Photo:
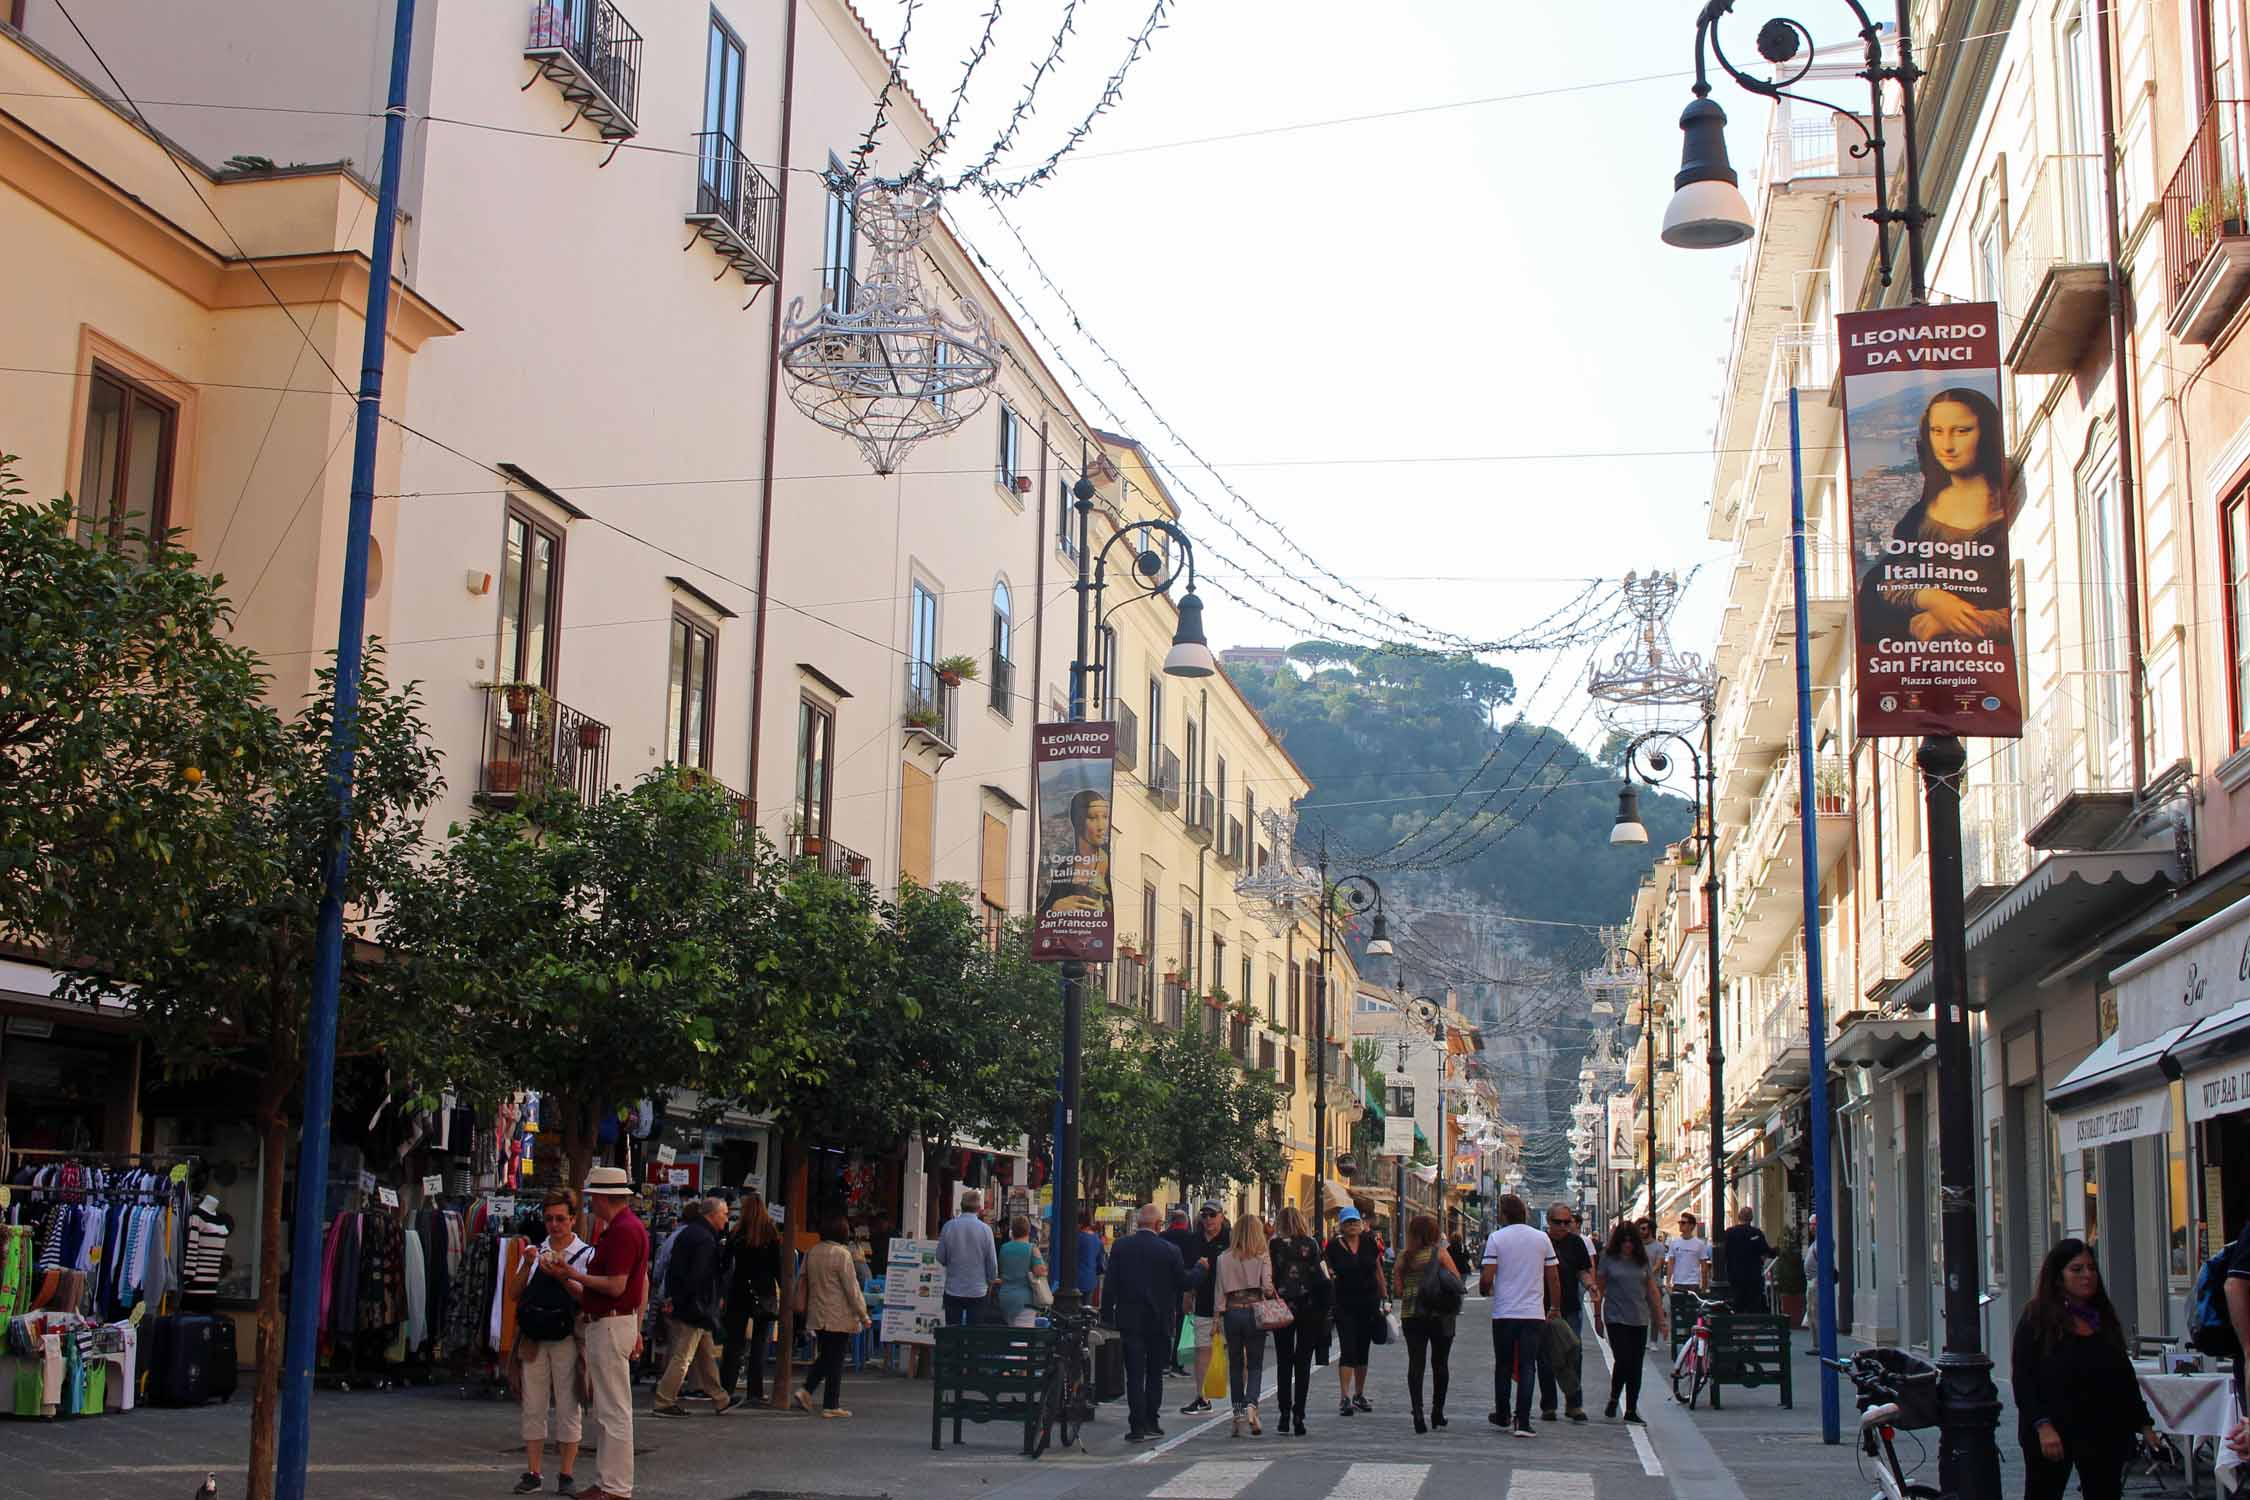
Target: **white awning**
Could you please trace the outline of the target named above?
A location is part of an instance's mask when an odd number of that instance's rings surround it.
[[[2200,1021],[2170,1048],[2169,1059],[2183,1079],[2187,1119],[2195,1122],[2250,1108],[2250,1027],[2250,1000],[2245,1000]]]
[[[2250,897],[2245,898],[2110,972],[2116,990],[2120,1033],[2130,1039],[2146,1039],[2162,1028],[2214,1017],[2245,1000],[2250,984],[2250,936]]]
[[[2121,1047],[2119,1034],[2110,1035],[2047,1093],[2047,1105],[2056,1115],[2059,1145],[2064,1151],[2097,1149],[2112,1142],[2165,1133],[2171,1128],[2171,1088],[2160,1067],[2163,1054],[2188,1028],[2181,1025],[2135,1047]]]

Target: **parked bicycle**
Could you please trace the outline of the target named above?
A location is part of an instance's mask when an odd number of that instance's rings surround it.
[[[1731,1311],[1726,1301],[1688,1292],[1684,1294],[1696,1305],[1696,1319],[1690,1334],[1682,1343],[1671,1372],[1672,1389],[1675,1399],[1693,1409],[1712,1376],[1712,1333],[1709,1319],[1712,1314]]]
[[[1081,1304],[1069,1312],[1057,1307],[1048,1313],[1048,1320],[1056,1332],[1032,1457],[1042,1456],[1053,1439],[1067,1450],[1078,1443],[1082,1426],[1094,1416],[1095,1399],[1090,1339],[1097,1320],[1095,1312]]]
[[[1938,1489],[1910,1482],[1897,1454],[1896,1437],[1899,1432],[1937,1427],[1937,1368],[1903,1351],[1885,1348],[1863,1351],[1849,1360],[1828,1360],[1823,1362],[1853,1383],[1858,1393],[1860,1469],[1863,1477],[1872,1477],[1877,1486],[1873,1500],[1942,1500]],[[1868,1476],[1866,1458],[1878,1460],[1873,1475]]]

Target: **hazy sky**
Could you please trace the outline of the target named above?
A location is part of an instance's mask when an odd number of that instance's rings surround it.
[[[1704,539],[1710,436],[1744,251],[1675,252],[1656,239],[1679,153],[1697,7],[1690,3],[1427,0],[1366,4],[1181,0],[1111,110],[1051,181],[1016,198],[1007,211],[1078,310],[1174,425],[1248,499],[1322,563],[1414,618],[1482,640],[1527,626],[1594,577],[1719,560],[1725,549]],[[1075,32],[1009,159],[1029,169],[1082,117],[1147,15],[1149,0],[1081,0]],[[1008,0],[943,170],[980,156],[1053,38],[1065,0]],[[988,207],[963,192],[951,212],[1132,430],[1170,460],[1179,452],[1061,317]],[[942,120],[989,7],[981,0],[922,0],[905,61],[907,81]],[[1224,587],[1258,598],[1220,553],[1255,575],[1276,572],[1183,496],[1206,569]],[[1720,602],[1720,568],[1706,568],[1674,629],[1679,646],[1707,650]],[[1206,589],[1214,643],[1272,643],[1287,633]],[[1767,108],[1726,86],[1737,167],[1755,163]],[[1552,674],[1532,716],[1569,721],[1563,690],[1583,680],[1584,649]],[[1185,484],[1261,541],[1271,536],[1192,466]],[[1202,138],[1403,109],[1421,113],[1196,144]],[[903,0],[859,0],[886,47],[898,37]],[[1526,694],[1551,663],[1508,660]]]

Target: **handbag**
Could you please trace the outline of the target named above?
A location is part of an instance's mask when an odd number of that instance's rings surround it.
[[[1450,1270],[1433,1254],[1421,1280],[1417,1299],[1420,1312],[1426,1316],[1456,1316],[1465,1304],[1466,1288],[1461,1276]]]
[[[1047,1277],[1035,1275],[1028,1278],[1030,1301],[1030,1306],[1038,1308],[1049,1308],[1053,1306],[1054,1298]]]
[[[1287,1302],[1277,1297],[1270,1297],[1253,1304],[1253,1310],[1257,1327],[1262,1331],[1272,1331],[1291,1326],[1295,1320],[1295,1314]]]
[[[1386,1307],[1379,1311],[1371,1326],[1369,1334],[1369,1343],[1373,1345],[1386,1345],[1392,1342],[1398,1331],[1393,1317]]]

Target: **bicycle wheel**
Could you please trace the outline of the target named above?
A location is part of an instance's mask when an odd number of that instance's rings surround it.
[[[1902,1493],[1906,1500],[1945,1500],[1940,1491],[1932,1487],[1918,1484],[1909,1484],[1902,1487]]]
[[[1689,1404],[1692,1398],[1689,1392],[1700,1388],[1693,1380],[1692,1369],[1694,1361],[1692,1345],[1683,1348],[1681,1356],[1675,1363],[1671,1372],[1671,1387],[1675,1400],[1682,1404]]]
[[[1057,1419],[1061,1446],[1067,1449],[1078,1446],[1082,1425],[1091,1416],[1091,1372],[1088,1352],[1081,1347],[1065,1351],[1060,1361],[1062,1375],[1060,1409]]]
[[[1035,1459],[1045,1454],[1055,1428],[1063,1418],[1065,1376],[1063,1360],[1059,1356],[1051,1362],[1042,1396],[1041,1416],[1030,1457]],[[1069,1444],[1070,1439],[1066,1437],[1065,1446]]]

